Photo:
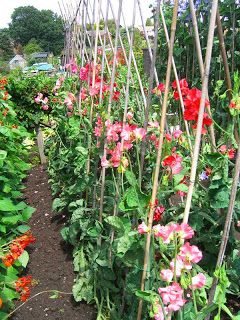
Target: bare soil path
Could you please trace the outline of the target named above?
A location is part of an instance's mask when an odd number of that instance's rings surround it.
[[[33,234],[37,239],[36,243],[28,250],[30,255],[30,261],[25,274],[31,275],[37,283],[31,290],[31,296],[39,292],[47,290],[56,290],[70,293],[74,278],[72,260],[71,247],[64,244],[61,238],[60,231],[64,224],[64,217],[61,215],[57,215],[51,211],[52,202],[50,186],[48,184],[48,178],[46,170],[44,166],[37,166],[31,170],[25,184],[26,188],[25,193],[26,200],[29,205],[33,206],[36,210],[31,219],[29,224]],[[96,318],[94,307],[81,303],[75,303],[71,295],[61,295],[56,299],[50,299],[51,293],[44,293],[30,300],[13,315],[11,319],[16,320],[95,320]]]

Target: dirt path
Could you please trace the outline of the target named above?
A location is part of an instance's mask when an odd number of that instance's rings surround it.
[[[29,251],[30,255],[30,260],[27,271],[27,274],[32,276],[38,283],[31,291],[31,296],[41,291],[48,290],[57,290],[65,292],[71,292],[74,276],[71,253],[71,248],[64,245],[61,238],[60,231],[64,223],[64,219],[61,215],[56,216],[51,210],[52,201],[50,188],[46,171],[43,166],[39,166],[32,169],[25,184],[27,189],[25,191],[26,201],[37,210],[29,222],[33,235],[38,239]],[[11,319],[14,320],[41,320],[45,319],[54,320],[92,320],[96,319],[94,308],[85,304],[81,303],[76,304],[72,299],[71,295],[63,295],[56,299],[49,299],[50,294],[46,293],[40,295],[26,303]]]

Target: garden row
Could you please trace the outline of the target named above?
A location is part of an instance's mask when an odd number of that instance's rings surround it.
[[[11,100],[7,88],[7,78],[1,78],[0,81],[0,319],[6,319],[10,309],[14,307],[13,300],[18,299],[25,301],[29,298],[30,294],[31,276],[24,277],[20,277],[29,260],[29,256],[25,248],[36,240],[31,233],[27,224],[28,220],[34,212],[34,208],[30,207],[23,200],[23,186],[22,182],[26,175],[27,171],[30,167],[28,163],[28,151],[26,146],[29,135],[27,131],[20,123],[15,111],[15,106]]]

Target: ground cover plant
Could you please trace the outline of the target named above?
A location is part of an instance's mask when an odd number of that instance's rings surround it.
[[[72,292],[75,300],[95,304],[97,308],[97,319],[154,319],[158,320],[179,319],[239,319],[239,303],[231,305],[230,298],[236,301],[240,291],[239,274],[239,216],[240,208],[239,177],[240,163],[239,144],[240,82],[238,72],[233,69],[231,74],[225,64],[216,77],[215,69],[210,75],[211,54],[215,67],[224,56],[220,56],[215,45],[214,28],[217,12],[217,0],[208,5],[210,32],[202,31],[208,41],[203,53],[206,57],[204,66],[199,52],[187,55],[187,61],[194,61],[190,68],[184,64],[176,51],[180,50],[179,40],[184,45],[182,38],[185,29],[195,14],[187,7],[178,6],[178,1],[169,2],[162,6],[158,0],[154,10],[155,24],[155,36],[153,42],[143,41],[148,47],[151,62],[149,79],[145,76],[142,64],[139,48],[134,48],[134,28],[120,26],[122,0],[115,18],[115,31],[112,38],[108,32],[108,20],[98,10],[100,25],[92,25],[89,17],[82,20],[79,28],[73,28],[72,42],[66,48],[67,56],[64,76],[49,78],[42,74],[36,77],[28,78],[20,74],[10,79],[9,89],[17,104],[19,118],[27,124],[40,124],[48,128],[48,136],[45,142],[45,150],[48,157],[48,172],[54,199],[53,210],[57,212],[66,212],[69,221],[61,231],[62,238],[73,246],[73,266],[76,276]],[[200,22],[207,19],[203,0],[197,7]],[[165,47],[166,57],[162,56],[163,63],[159,67],[155,59],[161,46]],[[84,2],[76,14],[90,8]],[[168,38],[165,22],[171,31],[170,41],[163,42]],[[223,75],[230,78],[231,89],[226,81]],[[136,0],[135,5],[141,14],[141,7]],[[176,66],[184,76],[178,77]],[[188,41],[189,48],[198,44]],[[177,19],[181,27],[176,31]],[[196,33],[190,40],[197,40]],[[161,29],[160,42],[157,35]],[[90,30],[95,37],[90,38]]]
[[[30,207],[21,199],[23,186],[21,181],[26,177],[26,173],[30,167],[28,163],[28,151],[23,143],[29,136],[26,129],[23,127],[16,116],[15,107],[7,90],[7,78],[0,78],[0,102],[1,106],[0,119],[0,169],[0,232],[0,301],[0,318],[4,320],[10,309],[14,306],[13,299],[20,299],[24,302],[30,295],[31,276],[20,277],[20,274],[27,265],[29,257],[25,249],[29,244],[33,243],[35,239],[28,227],[27,222],[34,211],[34,208]]]

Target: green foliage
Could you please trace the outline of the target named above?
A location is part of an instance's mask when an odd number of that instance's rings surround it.
[[[2,259],[8,252],[8,244],[19,235],[28,231],[29,227],[25,224],[34,212],[34,208],[28,206],[25,202],[21,201],[22,195],[22,180],[26,177],[26,173],[30,168],[27,162],[28,151],[24,145],[24,141],[29,135],[24,127],[20,124],[15,112],[15,106],[10,99],[2,99],[4,87],[0,91],[0,177],[0,298],[3,304],[1,310],[0,319],[5,319],[9,309],[13,307],[13,300],[19,298],[19,294],[16,290],[14,284],[17,279],[19,274],[27,265],[29,258],[28,254],[25,250],[12,266],[7,267],[3,264]]]
[[[20,43],[25,47],[32,39],[36,39],[37,44],[46,51],[52,52],[58,56],[63,48],[63,41],[64,37],[63,26],[61,18],[50,10],[39,10],[32,6],[28,6],[24,7],[22,6],[17,8],[16,8],[12,14],[11,19],[12,20],[9,26],[9,30],[12,38],[16,43]]]
[[[39,44],[37,43],[36,39],[32,39],[24,46],[23,50],[24,54],[29,55],[33,53],[39,52],[43,51],[43,50]]]

